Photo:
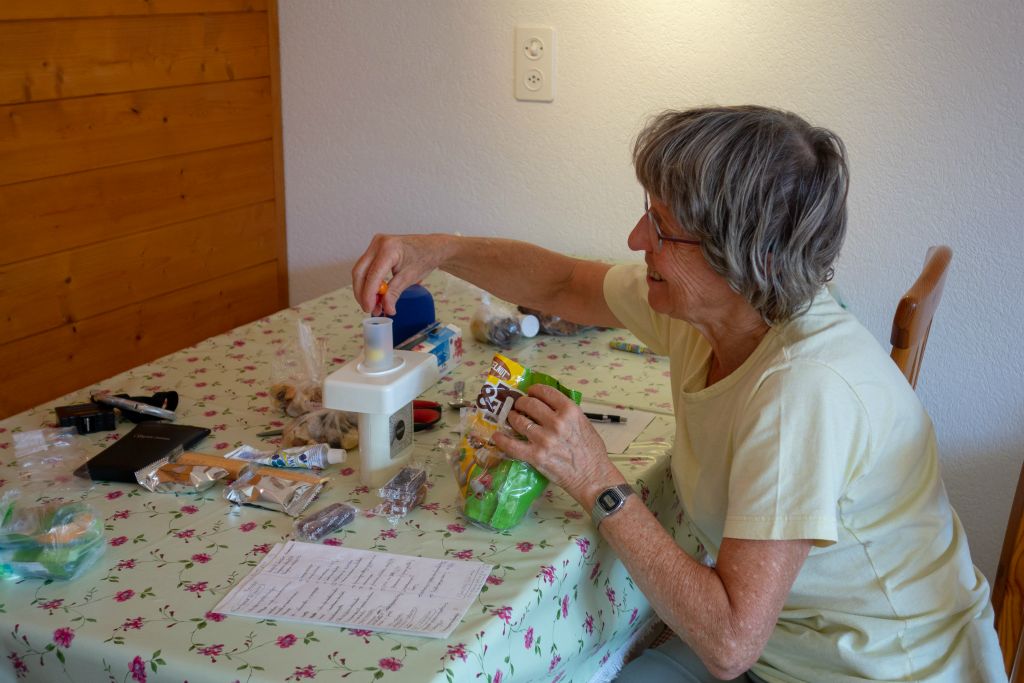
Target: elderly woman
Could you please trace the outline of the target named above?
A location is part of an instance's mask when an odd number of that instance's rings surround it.
[[[526,440],[495,435],[497,446],[532,464],[591,512],[601,532],[656,610],[679,637],[626,666],[620,680],[909,681],[1005,681],[993,625],[988,586],[971,562],[965,534],[940,481],[933,426],[908,383],[869,333],[825,289],[846,230],[847,170],[844,147],[835,135],[790,113],[759,107],[716,107],[660,114],[639,136],[633,152],[636,175],[648,194],[643,214],[627,239],[630,249],[644,254],[645,266],[615,266],[567,257],[522,243],[441,235],[377,236],[352,270],[355,296],[365,310],[392,312],[398,294],[436,267],[488,289],[499,297],[583,323],[627,328],[648,346],[669,357],[677,431],[670,462],[676,489],[693,532],[709,556],[693,559],[678,546],[628,486],[580,409],[554,389],[538,385],[517,401],[508,421]],[[379,305],[376,285],[390,275],[390,290]]]

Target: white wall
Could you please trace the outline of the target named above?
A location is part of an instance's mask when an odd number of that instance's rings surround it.
[[[629,144],[647,116],[656,111],[712,103],[756,103],[788,108],[839,133],[848,146],[852,171],[849,233],[836,278],[864,324],[886,345],[895,302],[912,280],[928,245],[946,242],[954,248],[953,266],[917,390],[937,425],[946,485],[968,531],[977,564],[993,578],[1006,518],[1024,451],[1023,293],[1024,83],[1024,4],[1015,0],[979,2],[727,2],[536,0],[280,0],[283,101],[291,290],[294,303],[349,283],[350,266],[375,232],[460,231],[467,234],[515,236],[553,249],[600,257],[624,257],[626,235],[640,215],[642,196],[630,166]],[[557,33],[556,101],[545,104],[513,100],[513,26],[552,25]]]

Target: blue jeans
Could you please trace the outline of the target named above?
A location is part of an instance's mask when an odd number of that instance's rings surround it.
[[[691,649],[677,637],[673,637],[657,648],[645,650],[642,654],[624,667],[616,679],[616,683],[713,683],[721,680],[711,675],[701,661]],[[762,679],[748,672],[730,681],[737,683],[764,683]]]

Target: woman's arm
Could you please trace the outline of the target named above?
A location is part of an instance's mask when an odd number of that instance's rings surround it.
[[[602,522],[600,530],[662,619],[694,650],[714,676],[733,678],[747,670],[759,657],[771,633],[786,598],[811,548],[810,540],[772,541],[724,539],[715,568],[702,565],[681,550],[639,498],[632,495],[618,512]],[[528,395],[517,400],[507,422],[528,440],[524,442],[498,432],[493,436],[495,444],[511,456],[530,463],[576,499],[589,512],[601,491],[626,481],[607,454],[602,440],[575,404],[552,387],[533,386]]]
[[[783,605],[811,547],[810,540],[776,541],[758,541],[724,538],[715,568],[709,568],[695,561],[680,548],[637,496],[631,496],[623,508],[601,524],[600,531],[623,562],[633,579],[666,624],[690,646],[714,676],[731,680],[746,671],[757,661],[771,634]]]
[[[352,276],[354,294],[361,307],[368,312],[393,314],[398,296],[407,287],[420,281],[435,269],[441,269],[484,289],[503,299],[580,323],[616,327],[622,326],[606,305],[603,293],[603,280],[609,264],[572,258],[523,242],[492,238],[474,238],[440,234],[425,235],[377,235],[353,267]],[[378,308],[377,295],[380,282],[390,279],[388,291]]]

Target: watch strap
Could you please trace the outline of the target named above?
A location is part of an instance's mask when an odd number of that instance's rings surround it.
[[[598,496],[591,510],[591,517],[594,524],[599,527],[602,521],[615,513],[623,507],[627,498],[635,493],[630,484],[622,484],[604,489]],[[615,505],[609,508],[605,506],[602,501],[610,497],[616,500]]]

